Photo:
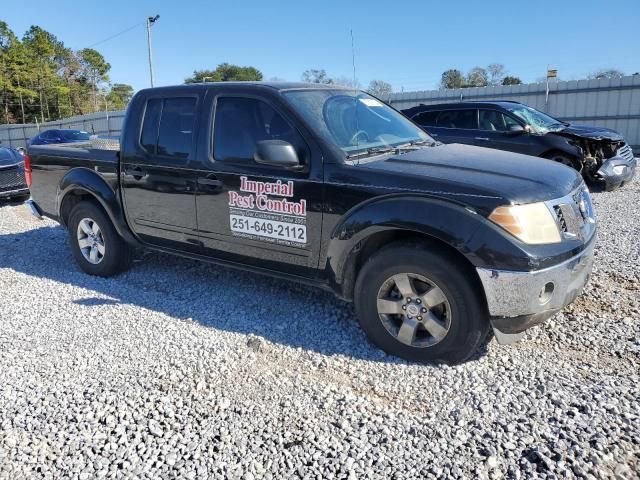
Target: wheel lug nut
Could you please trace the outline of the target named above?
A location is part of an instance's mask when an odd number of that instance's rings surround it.
[[[406,310],[407,307],[405,306],[407,305],[403,305],[402,308],[404,310]]]
[[[418,321],[422,321],[422,316],[419,316],[417,317]]]
[[[421,309],[422,313],[426,313],[427,311],[427,309],[425,308],[423,308]]]
[[[411,303],[412,299],[411,298],[407,298],[407,302],[410,303]]]
[[[418,298],[416,301],[417,304],[420,304],[421,302],[420,298],[419,300]]]

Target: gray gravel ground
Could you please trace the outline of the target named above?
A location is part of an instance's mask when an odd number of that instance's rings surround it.
[[[21,204],[0,207],[0,479],[35,478],[397,478],[638,478],[640,466],[640,180],[617,192],[594,194],[600,225],[595,271],[584,296],[544,326],[531,330],[521,343],[506,347],[492,343],[472,361],[457,367],[415,365],[390,357],[368,344],[352,317],[352,308],[326,293],[280,281],[157,254],[148,254],[127,273],[112,279],[94,278],[81,273],[73,263],[64,230],[52,222],[32,219]]]

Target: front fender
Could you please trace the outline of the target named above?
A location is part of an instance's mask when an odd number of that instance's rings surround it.
[[[117,190],[117,173],[99,173],[91,169],[83,167],[76,167],[68,171],[61,180],[56,195],[56,209],[58,217],[62,219],[62,207],[66,197],[70,194],[80,191],[89,195],[99,202],[109,217],[119,235],[129,243],[137,244],[127,224]]]
[[[467,258],[473,257],[473,253],[469,248],[472,239],[482,222],[482,217],[469,208],[456,203],[415,195],[396,195],[379,198],[358,206],[346,213],[340,222],[336,225],[331,234],[327,252],[327,265],[337,284],[342,284],[345,268],[350,256],[358,244],[372,235],[384,231],[392,230],[427,235],[439,240],[455,249]]]

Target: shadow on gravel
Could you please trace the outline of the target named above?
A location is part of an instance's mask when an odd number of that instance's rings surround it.
[[[129,271],[112,278],[93,277],[81,272],[74,262],[67,241],[67,232],[61,226],[34,228],[24,233],[0,234],[0,268],[7,268],[35,277],[42,277],[88,290],[86,297],[73,302],[89,309],[98,309],[117,304],[130,304],[186,320],[190,319],[208,327],[237,333],[258,335],[272,342],[330,355],[341,354],[356,358],[397,363],[406,363],[401,360],[388,356],[370,344],[356,322],[352,306],[335,298],[331,293],[285,281],[158,253],[145,253],[143,259],[134,263]],[[148,321],[143,317],[137,316],[130,321]],[[104,315],[109,316],[109,310],[104,310]]]

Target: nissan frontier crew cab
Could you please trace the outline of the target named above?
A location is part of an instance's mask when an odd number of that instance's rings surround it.
[[[462,362],[474,353],[492,330],[500,343],[509,343],[577,298],[591,272],[596,228],[589,192],[576,170],[548,160],[473,146],[436,142],[402,114],[364,92],[316,84],[241,82],[196,84],[142,90],[131,100],[119,141],[114,147],[94,143],[30,147],[24,163],[32,197],[29,204],[34,214],[52,217],[68,229],[71,249],[80,267],[90,275],[111,276],[128,267],[134,249],[144,247],[320,286],[355,304],[357,319],[371,341],[389,353],[414,361]]]

